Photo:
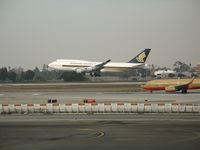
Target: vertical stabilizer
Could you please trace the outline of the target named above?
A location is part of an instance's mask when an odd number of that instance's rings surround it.
[[[140,53],[134,58],[127,63],[145,63],[150,53],[151,49],[148,48],[144,50]]]

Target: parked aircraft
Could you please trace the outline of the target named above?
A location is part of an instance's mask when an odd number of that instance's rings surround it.
[[[116,72],[134,69],[144,67],[146,61],[148,57],[151,50],[152,49],[146,49],[144,50],[131,60],[128,62],[109,62],[111,61],[110,59],[104,62],[95,62],[82,60],[68,59],[58,59],[48,65],[51,68],[59,70],[70,71],[74,71],[78,73],[88,73],[92,76],[100,76],[100,73],[103,72]]]
[[[148,82],[144,85],[140,86],[145,89],[146,89],[146,90],[151,92],[155,90],[165,90],[167,92],[171,92],[182,91],[182,93],[187,93],[187,90],[190,89],[200,89],[200,79],[196,79],[192,78],[193,79],[173,79],[157,80],[153,80]]]

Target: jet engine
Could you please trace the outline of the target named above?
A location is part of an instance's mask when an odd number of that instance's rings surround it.
[[[79,73],[89,73],[96,69],[95,67],[88,67],[84,68],[80,68],[76,69],[76,72]]]
[[[176,90],[176,88],[172,86],[167,86],[169,87],[165,87],[165,91],[168,92],[175,92]]]
[[[76,73],[83,73],[84,71],[84,69],[80,68],[82,69],[78,68],[80,69],[76,69]]]

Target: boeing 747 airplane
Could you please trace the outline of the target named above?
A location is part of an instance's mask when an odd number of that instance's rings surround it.
[[[74,71],[78,73],[89,73],[92,77],[95,76],[100,76],[100,73],[103,72],[117,72],[129,70],[139,68],[144,67],[146,61],[148,57],[151,50],[152,49],[146,49],[144,50],[131,60],[128,62],[123,62],[125,63],[119,62],[109,62],[111,61],[110,59],[104,62],[95,62],[82,60],[68,59],[58,59],[48,65],[51,68],[59,70],[70,71]]]

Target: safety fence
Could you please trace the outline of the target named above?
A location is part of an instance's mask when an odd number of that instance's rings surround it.
[[[83,103],[79,104],[73,103],[75,104],[0,104],[0,114],[21,113],[200,113],[200,104],[179,104],[175,103],[169,104],[158,104],[152,103],[154,104],[144,103]]]

